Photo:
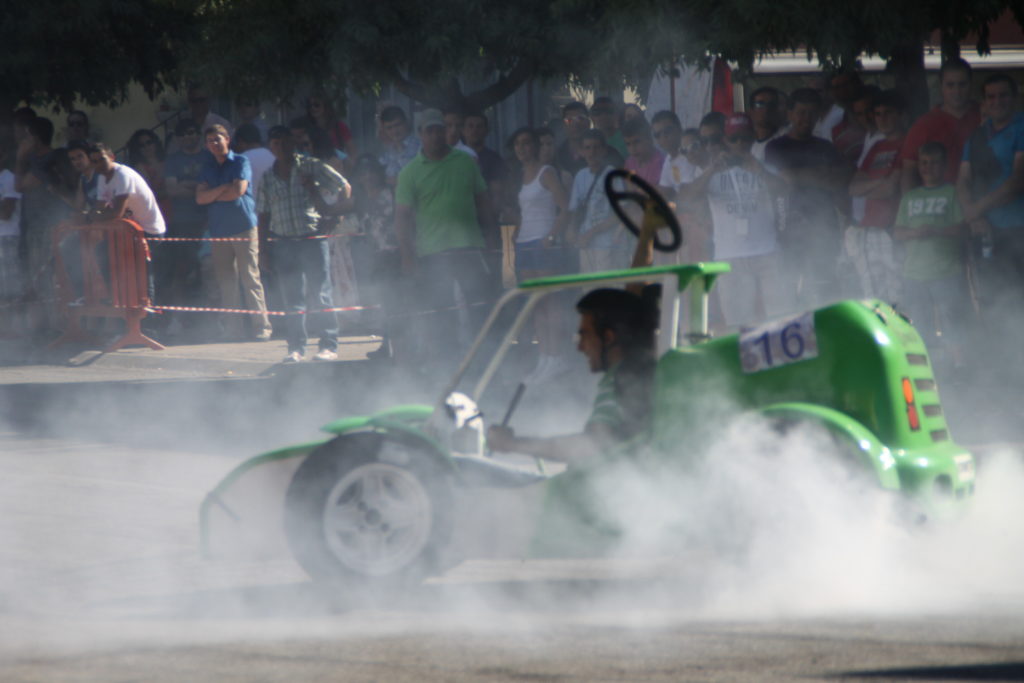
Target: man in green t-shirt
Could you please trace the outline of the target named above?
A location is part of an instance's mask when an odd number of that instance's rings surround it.
[[[908,192],[902,197],[894,228],[893,239],[904,244],[906,255],[903,267],[904,289],[904,308],[909,312],[926,343],[948,353],[953,364],[960,365],[959,328],[968,309],[968,297],[962,252],[962,241],[964,234],[964,217],[957,199],[955,187],[945,181],[947,153],[943,143],[929,142],[919,147],[917,168],[924,185]]]
[[[420,153],[399,172],[395,196],[395,223],[404,274],[416,287],[415,299],[421,311],[443,311],[422,316],[425,329],[420,360],[428,360],[441,350],[454,348],[451,342],[458,340],[458,311],[453,311],[456,283],[470,311],[471,331],[475,330],[485,308],[476,304],[492,299],[489,270],[483,255],[484,240],[481,226],[493,220],[485,182],[476,163],[470,155],[446,144],[444,119],[438,110],[430,109],[419,114],[417,129],[422,145]]]
[[[653,397],[654,357],[656,318],[655,310],[641,296],[619,289],[597,289],[584,296],[576,305],[580,316],[578,349],[587,359],[592,373],[604,373],[599,382],[593,407],[582,433],[544,438],[518,437],[507,426],[491,426],[487,437],[488,446],[495,451],[515,452],[572,464],[630,439],[644,432],[649,425]]]

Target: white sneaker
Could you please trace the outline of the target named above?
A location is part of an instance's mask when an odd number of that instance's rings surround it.
[[[304,357],[303,354],[297,351],[292,351],[283,359],[282,363],[297,363],[302,361]]]
[[[314,356],[314,360],[323,361],[333,361],[338,359],[338,355],[334,350],[326,349],[320,349]]]

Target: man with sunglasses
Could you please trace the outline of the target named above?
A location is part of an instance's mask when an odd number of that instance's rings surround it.
[[[770,141],[784,134],[783,125],[784,118],[781,113],[781,93],[773,87],[765,86],[755,90],[749,97],[749,115],[754,129],[755,139],[752,149],[752,154],[759,160],[763,162],[765,158],[765,148]]]
[[[674,112],[664,110],[656,113],[652,118],[651,129],[656,143],[666,154],[658,185],[664,195],[670,199],[676,197],[684,186],[694,181],[701,171],[688,156],[695,146],[699,146],[699,138],[689,136],[684,150],[684,136],[678,117]]]
[[[557,148],[555,159],[558,168],[574,175],[588,164],[582,154],[582,142],[583,134],[591,128],[591,122],[586,105],[581,102],[575,101],[563,106],[562,113],[566,140]]]
[[[728,326],[733,327],[778,315],[789,307],[780,274],[775,211],[776,198],[786,190],[785,182],[753,156],[754,130],[751,120],[746,114],[739,113],[727,118],[723,138],[725,149],[693,184],[691,191],[692,196],[706,196],[712,219],[713,259],[731,263],[733,270],[729,278],[722,278],[716,288],[725,322]]]
[[[203,147],[202,132],[213,125],[220,125],[224,127],[229,136],[233,136],[234,129],[231,123],[225,118],[215,113],[210,110],[210,97],[203,87],[198,84],[190,84],[187,93],[187,110],[182,113],[179,123],[184,120],[191,119],[199,130],[199,145]],[[167,146],[168,154],[180,150],[181,141],[177,134],[169,142]]]
[[[215,125],[223,126],[229,136],[233,135],[233,126],[227,119],[211,111],[209,103],[209,95],[201,86],[194,84],[189,88],[187,95],[190,116],[199,126],[202,132]]]
[[[608,147],[618,153],[621,158],[625,158],[628,154],[619,124],[618,116],[615,104],[611,98],[605,95],[595,98],[590,110],[590,114],[594,127],[603,133]]]
[[[87,141],[90,133],[89,120],[85,112],[78,110],[73,110],[68,114],[67,121],[66,141],[69,143],[76,141]]]

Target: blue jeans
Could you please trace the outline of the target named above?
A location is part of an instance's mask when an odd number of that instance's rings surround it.
[[[905,277],[904,284],[905,307],[929,350],[938,362],[948,362],[950,353],[962,344],[965,330],[970,327],[971,308],[965,276],[961,273],[930,280],[915,280]]]
[[[481,306],[481,302],[491,302],[495,298],[494,283],[481,249],[456,249],[418,257],[415,298],[423,315],[417,316],[421,331],[420,344],[420,361],[427,363],[440,359],[453,359],[463,351],[459,342],[459,310],[453,310],[455,302],[454,289],[456,282],[468,307],[467,316],[470,338],[476,335],[489,311],[489,306]]]
[[[276,238],[270,244],[273,267],[278,277],[287,315],[287,341],[289,352],[304,353],[307,340],[307,292],[316,293],[316,303],[319,308],[332,308],[333,304],[328,245],[326,240]],[[319,323],[319,349],[337,350],[338,323],[336,313],[318,313],[314,316]]]

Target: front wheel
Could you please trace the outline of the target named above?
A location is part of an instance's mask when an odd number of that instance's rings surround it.
[[[342,436],[315,452],[297,469],[286,495],[285,528],[290,548],[297,561],[314,579],[330,580],[340,578],[357,582],[387,584],[413,584],[440,570],[440,559],[450,537],[452,525],[452,490],[450,478],[429,454],[389,442],[377,435]]]

